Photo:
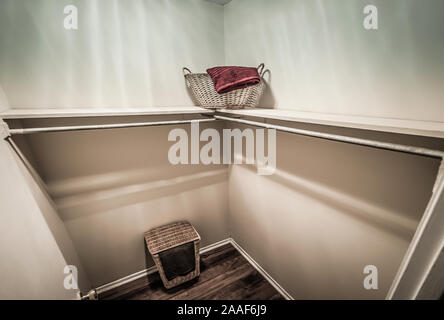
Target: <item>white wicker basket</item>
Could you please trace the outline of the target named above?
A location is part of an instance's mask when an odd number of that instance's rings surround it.
[[[265,89],[266,85],[262,77],[265,71],[263,62],[258,66],[258,70],[261,80],[258,84],[226,93],[222,94],[217,93],[214,87],[211,77],[208,73],[193,73],[187,68],[183,68],[185,78],[188,86],[191,90],[196,101],[201,107],[214,109],[217,108],[224,108],[239,109],[247,107],[258,107],[260,99]]]

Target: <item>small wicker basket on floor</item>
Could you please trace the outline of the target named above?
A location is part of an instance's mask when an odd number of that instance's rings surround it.
[[[188,281],[199,276],[200,272],[200,265],[199,246],[201,238],[195,229],[189,222],[181,221],[155,228],[146,232],[145,235],[145,240],[149,251],[158,269],[162,282],[167,289],[171,288]],[[178,276],[171,280],[167,279],[159,254],[160,252],[177,247],[190,242],[194,242],[194,247],[195,269],[189,273],[183,276]]]
[[[208,73],[193,73],[187,68],[183,68],[185,78],[188,85],[191,90],[196,101],[201,107],[213,109],[220,108],[240,109],[248,107],[253,108],[258,106],[261,97],[265,89],[266,85],[263,76],[265,72],[263,62],[257,67],[261,80],[258,84],[226,93],[222,94],[217,93],[214,87],[211,77]]]

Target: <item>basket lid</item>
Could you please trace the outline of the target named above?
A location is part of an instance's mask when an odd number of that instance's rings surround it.
[[[198,240],[200,240],[200,236],[194,228],[189,222],[185,221],[176,222],[155,228],[148,231],[144,234],[146,243],[149,251],[152,255],[186,243]]]

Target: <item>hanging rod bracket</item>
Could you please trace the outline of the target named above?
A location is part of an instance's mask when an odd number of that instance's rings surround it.
[[[95,289],[91,289],[86,295],[82,295],[82,293],[79,293],[81,301],[82,300],[98,300],[98,295],[96,290]]]
[[[8,125],[4,120],[0,118],[0,137],[1,139],[5,139],[11,136],[9,127]]]

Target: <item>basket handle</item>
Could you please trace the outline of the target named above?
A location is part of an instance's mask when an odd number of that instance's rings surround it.
[[[191,70],[185,67],[183,67],[183,74],[185,75],[186,74],[185,71],[187,71],[190,75],[192,73]]]
[[[261,77],[262,77],[264,73],[264,69],[265,67],[264,63],[261,63],[257,68],[258,72],[260,76]]]

